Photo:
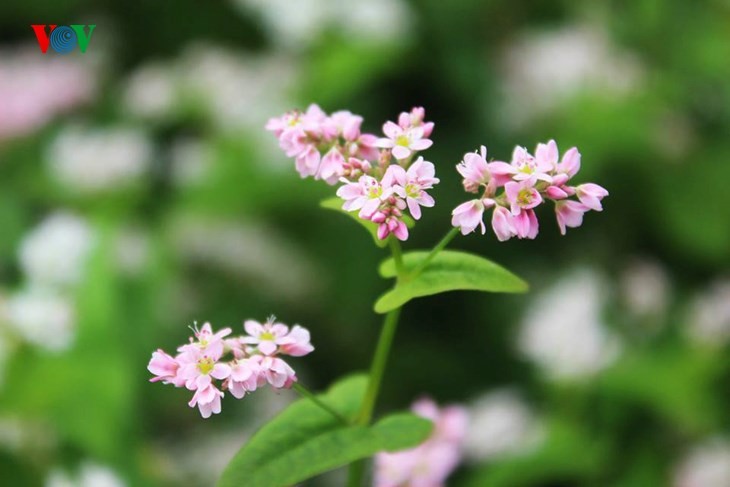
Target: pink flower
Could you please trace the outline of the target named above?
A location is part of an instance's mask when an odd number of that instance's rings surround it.
[[[400,210],[395,204],[391,203],[390,207],[381,209],[371,216],[371,220],[379,225],[377,231],[377,235],[380,240],[384,240],[392,233],[398,240],[405,241],[409,235],[407,225],[401,220],[402,214]],[[397,204],[404,204],[402,199],[396,199]]]
[[[580,201],[587,207],[595,211],[602,211],[602,207],[601,200],[609,194],[607,190],[597,184],[591,183],[585,183],[587,184],[582,184],[576,187],[576,194]]]
[[[425,191],[431,189],[433,185],[439,183],[439,179],[435,177],[435,168],[432,163],[424,160],[423,157],[419,157],[408,169],[407,171],[400,166],[396,165],[392,165],[388,167],[382,181],[384,187],[392,188],[392,192],[405,199],[409,210],[414,219],[418,220],[421,216],[420,206],[429,207],[433,207],[435,203],[434,199]]]
[[[229,328],[225,328],[214,334],[210,323],[206,322],[200,330],[194,329],[195,336],[197,339],[197,343],[191,338],[189,343],[178,348],[179,351],[185,354],[191,354],[195,359],[200,355],[205,355],[211,357],[217,361],[223,353],[225,344],[224,337],[228,336],[233,331]]]
[[[295,156],[295,167],[302,178],[316,175],[320,164],[321,154],[314,146],[310,144],[302,151]]]
[[[355,115],[348,111],[340,111],[334,112],[329,118],[328,124],[332,126],[334,134],[341,134],[346,141],[356,141],[360,136],[360,127],[363,121],[362,116]]]
[[[537,236],[539,229],[538,221],[534,210],[530,209],[522,209],[518,214],[512,216],[512,224],[515,230],[516,236],[521,239],[526,238],[533,239]]]
[[[252,392],[256,390],[259,384],[259,378],[262,377],[260,364],[261,360],[261,356],[255,356],[247,359],[238,360],[231,364],[231,372],[227,382],[227,386],[232,395],[240,400],[247,392]]]
[[[383,192],[382,185],[374,178],[370,176],[361,176],[357,182],[347,182],[337,190],[337,196],[345,200],[342,208],[347,211],[361,210],[359,214],[360,218],[369,219],[377,210],[382,202]]]
[[[555,210],[558,224],[562,235],[566,235],[566,227],[574,228],[579,227],[582,223],[584,213],[590,209],[583,204],[572,200],[568,200],[564,201],[556,201]]]
[[[484,234],[486,230],[483,220],[483,215],[484,209],[494,205],[494,201],[490,199],[486,198],[484,199],[477,199],[465,202],[456,207],[452,212],[452,226],[460,228],[463,235],[467,235],[475,230],[477,226],[481,226],[481,233]]]
[[[180,366],[180,363],[162,350],[158,349],[157,351],[153,352],[152,357],[147,367],[150,372],[157,377],[150,378],[150,382],[163,381],[164,384],[168,384],[172,383],[179,388],[183,383],[180,379],[177,378],[177,373]]]
[[[414,127],[404,128],[390,121],[384,124],[383,131],[387,137],[378,139],[377,147],[391,149],[393,155],[396,159],[401,160],[408,158],[415,151],[421,151],[429,148],[434,143],[429,139],[424,137],[424,127]]]
[[[275,317],[271,316],[263,325],[256,321],[247,319],[244,323],[244,329],[249,336],[243,336],[240,342],[257,346],[259,352],[265,355],[271,355],[277,352],[279,345],[288,344],[292,343],[293,339],[288,336],[289,331],[288,327],[283,324],[274,322]]]
[[[206,387],[212,383],[212,379],[225,380],[230,374],[231,370],[229,365],[217,362],[217,360],[207,355],[200,355],[193,360],[186,362],[181,368],[179,373],[181,378],[185,381],[185,387],[190,390],[195,390]]]
[[[261,359],[260,366],[260,372],[269,384],[276,388],[289,388],[297,379],[295,372],[284,360],[277,357],[265,356]]]
[[[499,241],[506,241],[516,235],[516,230],[513,224],[513,217],[510,211],[506,208],[502,206],[496,206],[493,212],[492,221],[492,227]]]
[[[406,129],[410,127],[423,127],[423,137],[430,137],[434,127],[434,122],[424,122],[425,114],[425,109],[422,107],[414,107],[410,113],[406,112],[403,112],[399,115],[398,124],[401,128]]]
[[[310,342],[310,332],[306,329],[298,325],[294,325],[287,336],[291,341],[291,343],[285,343],[280,346],[280,353],[297,357],[306,355],[312,352],[314,349]]]
[[[554,170],[554,164],[552,161],[552,155],[555,151],[555,159],[557,159],[557,147],[553,140],[551,144],[538,146],[541,150],[541,158],[534,158],[524,147],[516,147],[513,152],[511,164],[515,170],[514,177],[515,181],[530,181],[533,186],[536,180],[542,180],[550,183],[552,179],[549,173]]]
[[[202,417],[206,419],[210,417],[213,414],[217,414],[221,412],[221,398],[225,395],[213,385],[208,384],[207,386],[198,388],[190,402],[188,403],[190,407],[195,407],[197,404]]]
[[[507,199],[511,206],[511,210],[514,216],[519,214],[521,210],[526,210],[531,209],[539,205],[543,200],[536,188],[533,187],[533,183],[529,180],[523,180],[519,182],[509,182],[504,186]]]
[[[467,192],[477,192],[479,187],[483,185],[485,186],[489,183],[491,176],[489,169],[489,165],[486,160],[487,150],[485,146],[481,146],[480,153],[471,152],[464,155],[463,161],[456,166],[457,170],[464,179],[463,182],[464,187]]]
[[[556,174],[553,178],[553,185],[563,185],[579,171],[581,162],[581,155],[576,147],[573,147],[565,152],[560,163],[556,167]]]
[[[467,414],[463,408],[456,406],[447,407],[441,410],[430,400],[426,399],[413,404],[412,410],[417,414],[434,422],[434,428],[432,434],[424,443],[413,449],[392,453],[383,452],[376,455],[374,487],[396,487],[400,486],[423,487],[434,487],[443,486],[447,478],[460,462],[462,446],[467,427]]]
[[[345,160],[343,156],[337,148],[333,147],[322,159],[316,175],[315,174],[315,179],[321,179],[331,185],[335,184],[344,173]]]

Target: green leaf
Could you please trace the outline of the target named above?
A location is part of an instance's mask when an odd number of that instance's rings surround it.
[[[372,426],[345,425],[307,399],[301,399],[294,403],[258,431],[230,462],[218,483],[218,487],[263,486],[268,487],[289,486],[330,470],[370,456],[380,451],[395,451],[416,446],[427,438],[433,425],[428,421],[409,413],[401,413],[388,416]],[[334,385],[327,393],[319,396],[321,400],[347,418],[354,418],[357,414],[367,386],[367,375],[358,375],[343,380]]]
[[[456,290],[472,290],[490,292],[518,293],[527,291],[528,287],[527,283],[506,269],[482,257],[460,251],[440,251],[416,277],[402,279],[395,287],[381,296],[375,304],[375,312],[385,313],[401,306],[414,298]],[[406,275],[424,261],[429,252],[416,251],[403,254],[403,258]],[[380,265],[379,272],[385,278],[397,277],[393,259],[389,258]]]

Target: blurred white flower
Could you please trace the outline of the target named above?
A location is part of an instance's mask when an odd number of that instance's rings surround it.
[[[23,239],[19,252],[20,265],[26,277],[33,286],[38,285],[49,286],[75,284],[80,280],[83,274],[86,260],[93,244],[93,233],[86,221],[74,215],[63,212],[57,212],[47,217]]]
[[[96,78],[91,60],[81,56],[73,56],[65,57],[49,55],[41,55],[37,45],[24,47],[17,49],[0,51],[0,99],[2,103],[0,111],[0,140],[15,136],[23,135],[41,127],[58,114],[89,100],[93,97],[96,85]]]
[[[132,73],[127,81],[124,90],[124,108],[133,115],[143,118],[158,119],[167,117],[175,108],[178,87],[175,82],[176,73],[166,65],[155,63],[143,66]]]
[[[153,146],[144,133],[138,130],[127,128],[93,129],[71,126],[60,132],[47,151],[46,160],[53,176],[64,185],[75,190],[86,192],[94,192],[122,187],[139,179],[148,169],[153,153]]]
[[[21,455],[28,453],[42,457],[50,453],[58,447],[58,438],[52,424],[42,421],[15,416],[0,416],[0,449],[8,451],[16,455]]]
[[[485,460],[503,456],[524,453],[537,446],[544,437],[544,429],[524,400],[513,390],[504,389],[485,394],[469,405],[469,425],[465,442],[465,456],[472,461],[479,462]]]
[[[189,138],[181,138],[174,140],[170,147],[170,152],[172,180],[180,186],[190,186],[201,181],[208,173],[211,167],[214,155],[210,145],[201,140]]]
[[[508,125],[520,126],[534,117],[543,115],[553,110],[578,92],[587,91],[606,97],[623,96],[636,88],[642,76],[640,64],[631,54],[619,51],[612,43],[607,33],[595,26],[567,25],[555,30],[539,32],[527,32],[508,44],[508,49],[504,54],[501,84],[504,104],[499,115]]]
[[[730,486],[730,444],[726,439],[715,438],[693,448],[677,466],[674,472],[673,487],[725,487]]]
[[[128,227],[120,230],[114,242],[116,258],[116,263],[119,270],[125,274],[133,276],[140,274],[146,267],[149,259],[150,249],[150,244],[148,235],[141,230],[133,227]]]
[[[590,376],[611,364],[617,357],[621,348],[619,340],[604,325],[601,319],[601,314],[606,288],[602,278],[593,271],[585,269],[565,276],[535,300],[529,308],[522,324],[518,341],[518,348],[524,355],[541,367],[546,375],[554,379],[565,380],[578,379]]]
[[[665,269],[655,261],[635,259],[630,262],[621,275],[620,286],[622,298],[631,312],[637,316],[660,315],[664,312],[668,305],[670,297],[670,283]]]
[[[296,85],[297,79],[296,63],[291,58],[276,56],[250,56],[216,47],[204,45],[194,45],[185,52],[178,65],[185,94],[202,102],[215,123],[222,129],[234,131],[243,127],[255,129],[258,133],[272,114],[291,109],[291,92]],[[288,9],[296,9],[297,2],[288,3]]]
[[[120,479],[115,472],[106,467],[91,463],[84,463],[81,467],[77,475],[71,476],[66,472],[58,468],[53,469],[46,480],[45,487],[125,487],[125,482]]]
[[[690,338],[697,343],[709,346],[722,346],[730,340],[730,278],[722,278],[712,283],[706,291],[695,297],[690,307],[687,332]]]
[[[41,348],[51,351],[62,351],[68,349],[72,343],[75,331],[75,313],[71,302],[63,296],[51,290],[36,288],[29,288],[9,297],[6,301],[3,309],[5,321],[26,341]]]
[[[294,2],[287,0],[234,0],[245,11],[252,11],[258,15],[267,29],[273,41],[290,48],[301,49],[313,43],[326,30],[339,30],[349,39],[372,41],[396,41],[407,35],[410,29],[410,14],[407,4],[401,0],[372,0],[365,2],[358,0],[342,0],[334,3],[324,0],[298,0]]]
[[[256,282],[257,289],[264,292],[268,291],[281,297],[296,300],[312,295],[318,287],[317,273],[302,251],[267,226],[252,222],[245,224],[234,222],[190,218],[179,221],[173,228],[171,237],[182,257],[200,263],[228,272],[247,277]],[[286,272],[272,272],[271,269],[286,269]]]

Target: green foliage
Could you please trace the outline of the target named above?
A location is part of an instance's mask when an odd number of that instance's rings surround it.
[[[218,487],[261,486],[270,487],[287,486],[382,451],[395,451],[415,446],[426,439],[430,433],[432,426],[430,422],[409,413],[402,413],[389,415],[372,426],[345,425],[306,398],[293,404],[257,432],[243,447],[229,464],[218,483]],[[358,411],[367,385],[367,376],[357,375],[342,380],[331,387],[327,393],[319,396],[321,400],[347,418],[354,418]]]
[[[415,298],[456,290],[472,290],[488,292],[519,293],[527,291],[528,286],[523,280],[504,268],[485,258],[459,251],[443,251],[430,261],[422,271],[412,277],[408,277],[408,273],[418,267],[425,259],[429,252],[421,251],[407,252],[403,256],[406,277],[397,282],[394,288],[382,295],[375,304],[375,312],[384,313],[401,306]],[[391,258],[382,263],[379,270],[382,277],[387,278],[396,277],[395,261]]]
[[[382,240],[377,237],[377,224],[370,221],[364,220],[358,217],[357,212],[349,212],[342,209],[343,200],[337,197],[333,197],[322,201],[320,204],[323,208],[334,210],[346,215],[363,226],[371,235],[376,245],[380,247],[385,247],[387,244],[387,240]]]

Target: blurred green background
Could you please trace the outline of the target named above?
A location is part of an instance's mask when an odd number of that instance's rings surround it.
[[[499,243],[493,235],[458,237],[452,246],[487,256],[528,279],[532,292],[518,296],[452,293],[413,302],[405,308],[380,405],[382,410],[406,407],[422,394],[468,407],[472,420],[463,463],[448,483],[457,486],[635,486],[726,487],[730,485],[730,190],[730,3],[724,0],[538,1],[347,0],[109,1],[4,0],[0,6],[0,484],[11,486],[210,486],[247,436],[295,396],[290,392],[259,391],[240,402],[225,398],[222,414],[204,422],[187,404],[188,392],[148,383],[147,360],[158,346],[170,351],[187,339],[193,321],[239,329],[243,320],[276,314],[283,322],[310,328],[316,352],[292,362],[304,384],[319,390],[344,373],[366,369],[381,322],[371,303],[387,287],[374,270],[386,254],[352,221],[317,206],[335,190],[321,182],[300,179],[263,125],[268,118],[315,101],[328,111],[345,108],[365,116],[364,130],[378,133],[383,122],[418,104],[436,124],[433,148],[423,154],[437,166],[436,208],[426,211],[406,247],[428,248],[448,230],[451,209],[466,198],[454,167],[465,153],[486,144],[492,157],[505,159],[517,143],[529,148],[554,137],[563,151],[576,144],[583,155],[579,182],[595,181],[610,190],[603,213],[588,213],[583,226],[561,238],[549,210],[542,214],[538,240]],[[29,24],[97,24],[86,54],[41,54]],[[342,485],[336,472],[306,485]]]

